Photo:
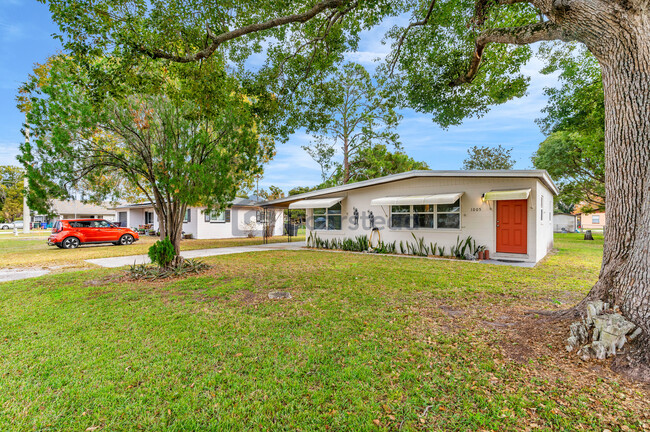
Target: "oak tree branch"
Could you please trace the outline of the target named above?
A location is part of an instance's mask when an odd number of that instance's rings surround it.
[[[467,72],[450,83],[452,87],[467,83],[471,83],[478,73],[482,60],[483,53],[486,46],[491,43],[495,43],[521,45],[526,45],[541,41],[561,40],[566,42],[576,40],[563,29],[559,26],[547,20],[546,22],[536,23],[518,27],[489,29],[479,34],[476,41],[476,46]]]

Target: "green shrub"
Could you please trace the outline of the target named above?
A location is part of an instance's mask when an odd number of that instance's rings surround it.
[[[167,268],[171,263],[176,255],[173,245],[167,236],[164,240],[160,240],[155,243],[149,248],[148,255],[152,262],[156,264],[162,268]]]

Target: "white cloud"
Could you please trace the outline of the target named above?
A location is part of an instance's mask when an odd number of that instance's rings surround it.
[[[0,142],[0,165],[20,165],[16,158],[19,152],[18,144],[9,142]]]

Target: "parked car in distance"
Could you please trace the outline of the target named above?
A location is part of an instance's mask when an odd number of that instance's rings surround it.
[[[102,219],[73,219],[69,220],[60,220],[56,222],[47,241],[50,246],[54,245],[60,248],[67,249],[73,249],[78,247],[83,244],[89,244],[112,243],[116,245],[130,245],[139,239],[139,235],[131,229],[118,227]]]
[[[0,229],[4,230],[9,229],[13,229],[14,227],[18,229],[22,229],[23,227],[23,222],[21,219],[20,221],[8,222],[6,222],[0,223]]]

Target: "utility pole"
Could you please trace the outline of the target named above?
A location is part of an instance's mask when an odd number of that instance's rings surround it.
[[[28,234],[30,233],[31,225],[31,216],[29,207],[27,201],[27,194],[29,187],[29,183],[28,178],[26,175],[24,178],[24,186],[25,192],[24,190],[23,207],[23,233]],[[27,118],[26,120],[25,131],[26,143],[29,144],[29,128],[27,124]]]

